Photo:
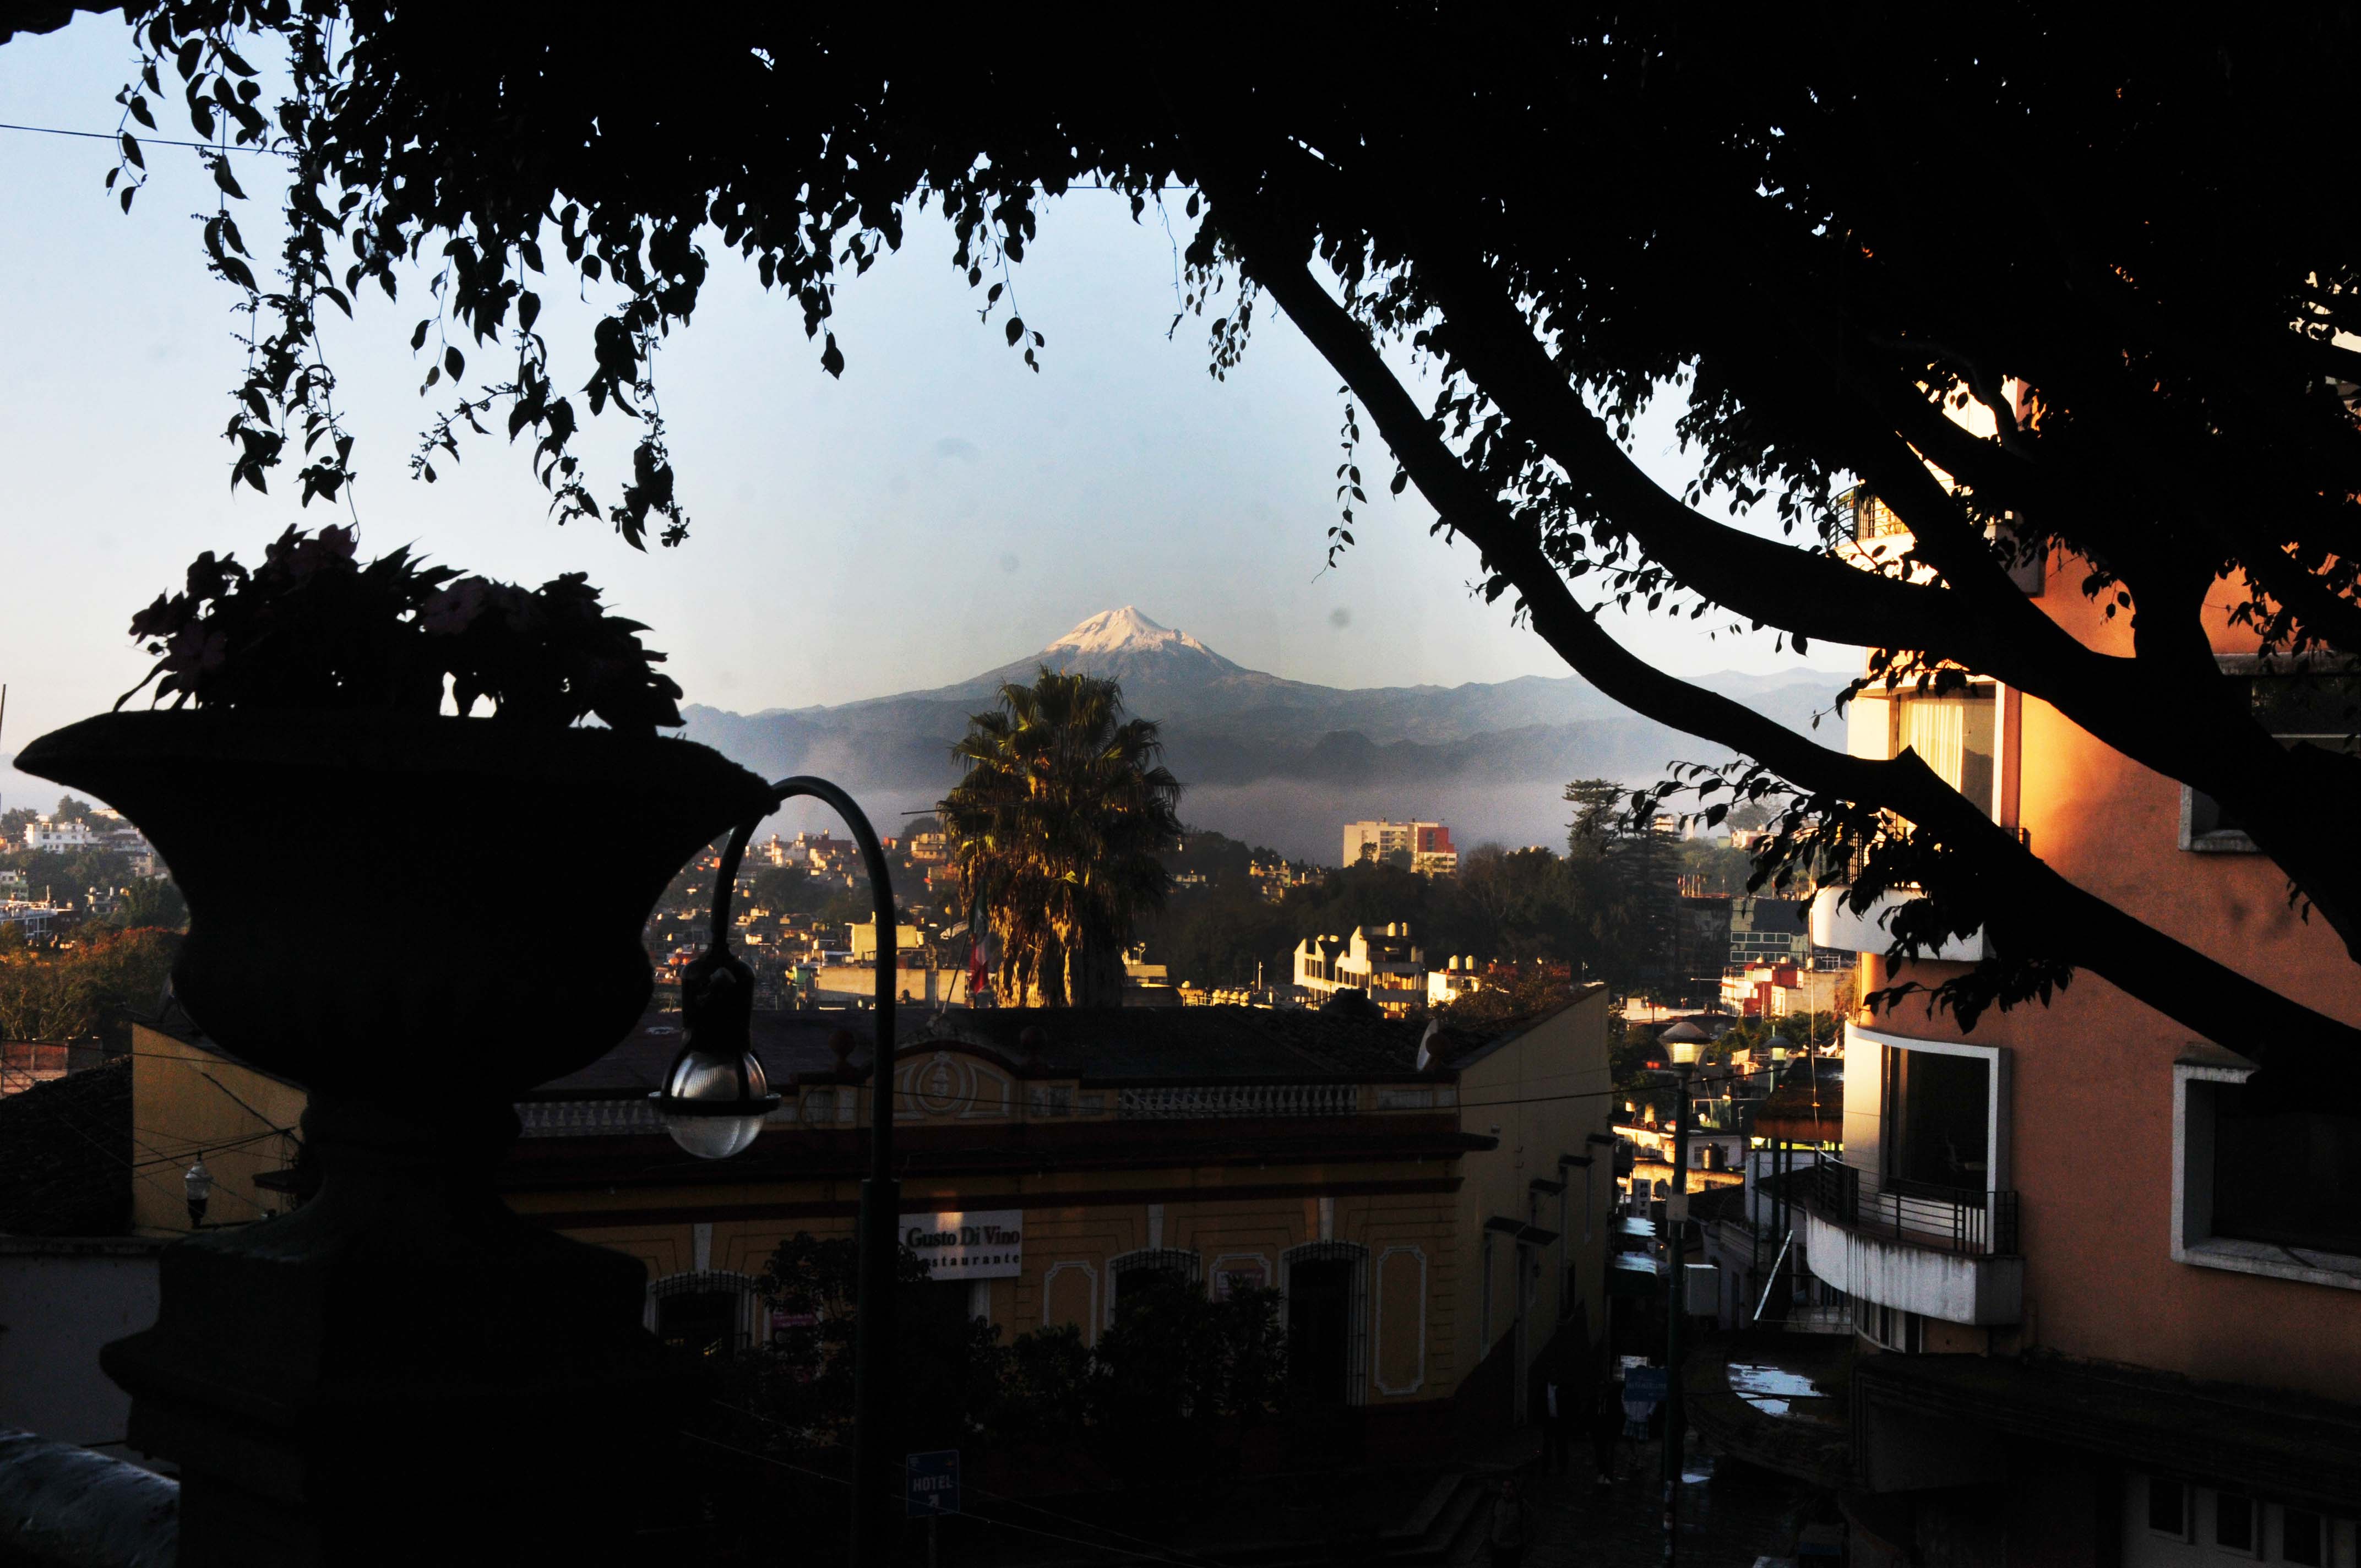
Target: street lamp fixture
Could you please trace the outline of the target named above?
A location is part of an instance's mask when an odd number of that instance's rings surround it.
[[[766,1074],[751,1044],[752,970],[726,947],[726,938],[717,933],[715,942],[686,969],[681,981],[686,1043],[669,1068],[663,1089],[649,1096],[668,1134],[684,1151],[703,1159],[729,1158],[751,1146],[783,1097],[768,1089]]]
[[[192,1230],[202,1227],[214,1185],[214,1178],[201,1157],[183,1174],[184,1198]]]

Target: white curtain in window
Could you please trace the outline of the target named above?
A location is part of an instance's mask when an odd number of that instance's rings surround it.
[[[1955,788],[1961,786],[1966,715],[1965,703],[1959,697],[1906,696],[1898,703],[1896,750],[1910,749],[1936,773]]]

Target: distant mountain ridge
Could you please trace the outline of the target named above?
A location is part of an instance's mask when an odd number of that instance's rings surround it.
[[[740,714],[695,704],[684,707],[689,735],[771,776],[816,772],[897,811],[923,809],[957,780],[949,749],[1005,683],[1029,680],[1040,666],[1117,678],[1131,712],[1161,723],[1170,767],[1191,787],[1181,803],[1183,819],[1309,859],[1332,862],[1339,853],[1342,822],[1369,816],[1438,817],[1451,824],[1458,841],[1555,842],[1564,839],[1562,786],[1574,777],[1606,776],[1637,784],[1658,776],[1668,760],[1719,762],[1728,754],[1621,708],[1578,677],[1524,676],[1501,683],[1340,689],[1241,667],[1194,638],[1126,606],[1093,615],[1039,652],[948,686],[832,706]],[[1790,674],[1723,674],[1699,680],[1799,730],[1830,705],[1842,677],[1800,670]]]

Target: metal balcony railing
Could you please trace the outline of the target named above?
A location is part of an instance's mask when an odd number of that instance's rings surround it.
[[[2013,1191],[1959,1190],[1899,1179],[1883,1184],[1858,1168],[1834,1160],[1823,1160],[1811,1169],[1800,1190],[1804,1204],[1823,1218],[1848,1230],[1883,1235],[1908,1245],[1969,1255],[2002,1256],[2018,1254],[2018,1195]]]

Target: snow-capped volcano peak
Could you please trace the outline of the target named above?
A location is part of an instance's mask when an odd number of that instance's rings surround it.
[[[1087,656],[1138,652],[1191,651],[1209,654],[1213,652],[1197,639],[1157,623],[1129,605],[1093,615],[1048,645],[1045,653],[1064,652]]]
[[[1125,684],[1127,692],[1143,696],[1152,688],[1163,693],[1176,684],[1187,687],[1248,673],[1191,636],[1155,622],[1131,605],[1092,615],[1021,665],[1027,670],[1040,665],[1115,678]]]

